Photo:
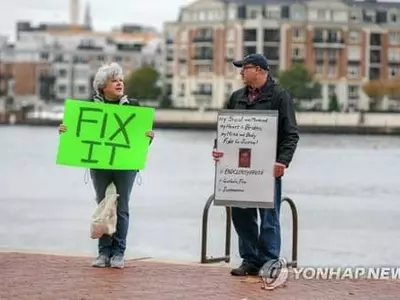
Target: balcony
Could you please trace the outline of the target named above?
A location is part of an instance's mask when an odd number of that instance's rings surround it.
[[[213,55],[195,54],[192,58],[192,59],[195,64],[212,64],[213,62]]]
[[[212,96],[212,91],[210,90],[206,90],[199,89],[192,91],[192,95],[199,96]]]
[[[372,64],[380,64],[381,62],[381,52],[378,50],[373,50],[371,51],[370,52],[370,61],[368,61]]]
[[[292,57],[292,62],[293,64],[298,63],[304,63],[304,57]]]
[[[280,42],[280,32],[279,30],[269,29],[264,29],[264,35],[263,39],[264,43],[273,42]]]
[[[197,36],[193,38],[192,42],[195,43],[213,43],[214,40],[212,36]]]
[[[388,60],[388,64],[391,66],[400,66],[400,59],[397,57],[389,57]]]
[[[77,46],[77,50],[94,51],[102,51],[104,50],[103,47],[92,45],[85,44],[81,44]]]
[[[359,57],[348,57],[348,63],[351,64],[359,64],[361,62],[361,58]]]
[[[343,38],[325,38],[325,39],[321,37],[314,37],[313,42],[315,47],[320,48],[343,48],[345,47],[345,43]]]
[[[370,38],[370,46],[377,47],[381,47],[381,35],[378,33],[371,33]]]

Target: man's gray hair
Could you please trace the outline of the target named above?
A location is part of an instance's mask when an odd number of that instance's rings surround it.
[[[107,64],[102,65],[98,70],[95,75],[93,82],[93,87],[96,93],[97,94],[101,94],[101,90],[105,87],[106,84],[108,79],[113,78],[122,78],[123,80],[123,71],[120,65],[114,62],[113,63]]]

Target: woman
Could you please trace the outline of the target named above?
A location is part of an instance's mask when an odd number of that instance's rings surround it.
[[[98,204],[105,196],[105,192],[108,185],[112,182],[115,184],[118,193],[117,220],[116,233],[112,236],[104,235],[99,239],[98,246],[98,256],[92,264],[95,267],[105,267],[110,266],[116,268],[124,268],[124,255],[126,247],[126,240],[129,224],[129,200],[133,184],[137,174],[137,170],[107,170],[91,169],[90,173],[93,183]],[[111,63],[103,66],[98,69],[93,82],[93,86],[96,94],[91,101],[108,103],[118,105],[125,105],[140,106],[139,102],[134,99],[129,99],[124,94],[124,90],[123,73],[121,67],[115,63]],[[153,131],[150,131],[145,134],[150,138],[150,144],[154,136]],[[68,129],[62,123],[59,128],[60,133],[64,132]]]

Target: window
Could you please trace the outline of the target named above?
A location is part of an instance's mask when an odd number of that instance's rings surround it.
[[[280,7],[278,6],[267,6],[266,18],[271,19],[280,19],[281,15],[280,11]]]
[[[205,21],[206,20],[206,16],[205,12],[199,12],[199,20],[201,21]]]
[[[348,97],[352,99],[358,98],[359,94],[359,86],[353,85],[349,85],[348,88]]]
[[[180,38],[181,42],[182,42],[184,43],[188,41],[188,32],[187,30],[183,30],[180,34]]]
[[[389,43],[393,45],[397,45],[400,44],[400,32],[390,32],[389,35]]]
[[[337,56],[337,52],[338,53],[336,49],[329,49],[328,52],[328,56],[330,60],[336,60]]]
[[[353,43],[357,43],[360,42],[360,32],[358,31],[353,30],[349,31],[349,41]]]
[[[360,13],[359,15],[358,11],[351,11],[350,14],[350,20],[354,22],[355,21],[361,20],[360,19]]]
[[[389,49],[388,56],[388,58],[389,62],[399,62],[400,60],[400,49]]]
[[[58,88],[58,92],[62,94],[66,93],[67,89],[65,85],[59,85]]]
[[[234,49],[233,47],[230,47],[226,48],[226,58],[230,59],[234,59],[235,56]]]
[[[332,65],[334,64],[330,65],[329,64],[328,75],[331,76],[335,76],[336,74],[336,65]]]
[[[337,12],[333,12],[333,20],[337,22],[347,22],[347,13],[343,11],[339,11]]]
[[[227,74],[234,73],[236,69],[237,70],[241,70],[239,69],[234,68],[234,67],[232,63],[226,63],[225,66],[225,70]]]
[[[361,48],[359,47],[349,47],[348,50],[348,60],[351,61],[359,61],[361,58]]]
[[[336,86],[332,84],[329,84],[328,87],[328,95],[331,95],[336,94]]]
[[[181,76],[183,76],[187,74],[188,69],[187,64],[180,64],[179,67],[179,72]]]
[[[370,22],[374,23],[375,21],[376,14],[375,11],[371,10],[369,10],[365,12],[364,21],[366,22]]]
[[[232,84],[230,83],[226,83],[225,86],[225,94],[229,94],[228,95],[232,92]]]
[[[393,12],[389,14],[389,19],[391,23],[397,23],[397,17],[396,13]]]
[[[293,10],[292,14],[292,18],[295,20],[304,20],[305,18],[305,12],[303,8],[297,7],[297,8]]]
[[[249,14],[250,19],[257,19],[258,15],[258,10],[251,10]]]
[[[326,20],[326,14],[325,10],[319,9],[317,11],[317,19],[320,20]]]
[[[302,58],[304,56],[303,53],[303,49],[299,47],[294,47],[292,50],[292,57],[295,58]]]
[[[212,65],[199,65],[195,68],[197,68],[197,72],[200,74],[208,73],[212,72]]]
[[[324,65],[322,64],[317,64],[316,67],[316,73],[321,74],[325,73],[324,72]]]
[[[360,76],[360,68],[359,66],[355,66],[349,65],[348,68],[348,77],[352,78],[356,78]]]
[[[179,93],[182,95],[186,94],[185,93],[185,84],[180,84],[180,88]]]
[[[59,77],[64,78],[67,76],[67,70],[65,69],[60,69],[58,73],[59,75]]]
[[[203,84],[198,84],[197,91],[203,93],[211,94],[212,92],[212,84],[205,83]]]
[[[78,86],[78,92],[81,94],[85,94],[86,92],[86,86],[82,85]]]
[[[302,28],[293,28],[293,38],[296,40],[304,39],[305,35],[304,29]]]
[[[236,9],[232,8],[234,9],[230,9],[229,12],[229,20],[234,20],[236,17]]]
[[[324,51],[321,49],[316,49],[315,56],[317,60],[323,60],[324,58]]]
[[[234,41],[235,39],[235,29],[233,28],[229,28],[227,31],[227,40],[230,41]]]

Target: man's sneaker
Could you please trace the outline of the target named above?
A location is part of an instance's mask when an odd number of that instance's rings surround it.
[[[249,263],[243,262],[240,267],[231,270],[231,275],[236,276],[246,276],[248,275],[253,276],[257,276],[259,275],[259,271],[260,269],[255,266],[254,265]]]
[[[112,256],[110,262],[112,268],[124,268],[124,256],[120,254],[115,254],[117,255]]]
[[[110,265],[110,261],[109,257],[103,254],[101,254],[93,261],[92,265],[93,267],[97,267],[101,268],[108,267]]]

